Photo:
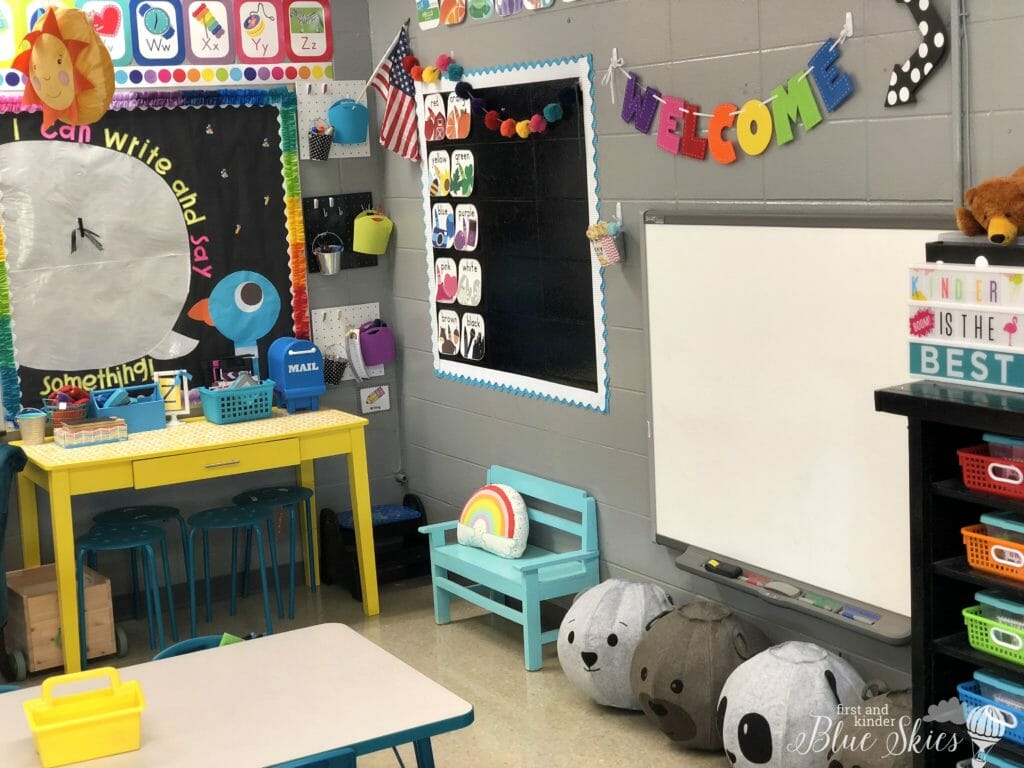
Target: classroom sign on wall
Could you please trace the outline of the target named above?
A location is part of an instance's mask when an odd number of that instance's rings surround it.
[[[987,267],[972,265],[932,264],[912,268],[909,275],[908,326],[911,374],[925,378],[1005,389],[1024,390],[1024,269],[1009,267]]]
[[[23,74],[10,68],[10,61],[21,48],[21,41],[48,6],[78,7],[87,14],[115,64],[115,86],[121,88],[179,88],[183,86],[233,85],[287,83],[300,79],[333,79],[333,38],[329,0],[0,0],[0,91],[20,92],[24,85]]]
[[[44,395],[65,384],[104,388],[149,382],[155,370],[188,369],[197,384],[208,382],[213,360],[256,351],[264,356],[271,341],[280,336],[309,337],[305,253],[295,140],[295,96],[284,89],[156,92],[116,95],[110,111],[93,126],[41,128],[41,112],[23,112],[18,98],[0,100],[0,213],[3,229],[0,275],[0,379],[6,411],[39,404]]]
[[[584,233],[598,218],[597,181],[589,56],[553,62],[516,65],[469,73],[463,78],[489,107],[513,115],[534,115],[558,98],[559,92],[575,93],[576,102],[554,126],[525,138],[506,138],[484,126],[484,116],[470,113],[469,105],[449,92],[454,83],[418,85],[424,216],[434,368],[438,376],[607,411],[607,389],[603,278]]]

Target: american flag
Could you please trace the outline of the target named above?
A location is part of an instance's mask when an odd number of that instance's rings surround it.
[[[379,139],[381,146],[413,162],[420,161],[414,82],[402,65],[403,58],[411,53],[407,28],[403,26],[390,51],[384,58],[372,76],[370,84],[386,102],[384,115],[380,123]]]

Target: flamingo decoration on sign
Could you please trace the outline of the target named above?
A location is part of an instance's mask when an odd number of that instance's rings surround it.
[[[1018,331],[1018,320],[1017,316],[1013,316],[1011,321],[1005,324],[1003,330],[1009,334],[1009,346],[1012,346],[1012,341],[1013,335]]]

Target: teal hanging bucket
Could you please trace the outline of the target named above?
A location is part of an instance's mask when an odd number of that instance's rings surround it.
[[[333,142],[340,144],[358,144],[367,141],[369,114],[366,106],[352,99],[345,98],[335,102],[328,110],[328,121],[334,128]]]

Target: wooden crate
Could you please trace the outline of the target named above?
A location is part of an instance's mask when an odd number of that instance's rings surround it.
[[[59,643],[59,616],[55,566],[51,564],[35,568],[8,572],[7,577],[9,608],[9,620],[5,631],[8,648],[21,650],[26,656],[29,672],[63,666],[63,653]],[[113,654],[116,649],[115,629],[113,615],[110,579],[86,567],[85,574],[85,600],[87,635],[87,655],[89,659]]]

